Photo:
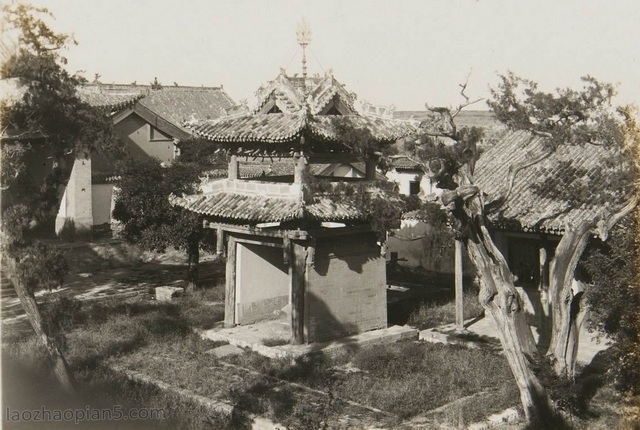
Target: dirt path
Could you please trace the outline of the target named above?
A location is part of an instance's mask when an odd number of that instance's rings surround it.
[[[185,286],[186,266],[185,257],[182,252],[172,251],[162,254],[142,252],[117,240],[91,243],[76,243],[60,245],[70,263],[70,272],[63,286],[51,292],[45,291],[36,291],[36,298],[40,304],[56,297],[73,297],[80,300],[93,300],[107,298],[123,298],[148,294],[157,286]],[[9,280],[2,276],[0,284],[0,310],[3,323],[14,323],[24,319],[24,313],[16,294]],[[201,260],[200,271],[201,285],[208,286],[217,285],[224,277],[220,264],[216,263],[211,256],[206,256]]]

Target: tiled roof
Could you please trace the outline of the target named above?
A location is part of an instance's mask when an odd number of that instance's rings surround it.
[[[509,229],[561,233],[564,229],[565,224],[575,225],[582,220],[595,216],[603,208],[599,200],[604,194],[613,202],[620,202],[624,197],[621,190],[611,190],[609,182],[616,169],[621,169],[620,165],[607,167],[605,160],[613,154],[603,147],[593,145],[579,146],[564,145],[560,147],[554,154],[538,164],[522,170],[516,176],[510,198],[499,214],[490,219],[499,227]],[[486,150],[477,161],[474,181],[484,192],[489,194],[488,202],[494,200],[506,191],[509,166],[529,160],[541,153],[542,147],[542,139],[522,131],[510,132],[497,143]],[[575,203],[569,207],[568,199],[555,197],[553,190],[562,190],[578,180],[588,181],[590,192],[574,196]]]
[[[81,86],[77,88],[78,95],[82,101],[83,101],[94,107],[100,108],[111,111],[120,110],[133,105],[138,100],[145,96],[143,91],[133,89],[120,91],[104,91],[98,86],[93,85],[89,86]]]
[[[164,87],[158,90],[151,90],[147,96],[140,100],[139,104],[176,126],[181,127],[187,121],[215,119],[226,115],[230,111],[236,108],[235,102],[219,87]]]
[[[222,116],[233,115],[246,112],[246,108],[236,104],[225,92],[221,87],[166,86],[156,90],[147,85],[95,84],[91,83],[78,87],[78,94],[82,100],[93,106],[115,111],[131,106],[138,102],[137,106],[141,106],[156,115],[162,118],[171,124],[185,131],[183,124],[187,121],[199,121],[218,118]]]
[[[312,203],[304,204],[300,198],[294,197],[269,197],[257,194],[243,194],[223,190],[208,194],[178,198],[174,197],[173,203],[199,214],[219,219],[228,220],[235,222],[246,222],[253,224],[268,222],[279,222],[300,219],[310,219],[320,221],[340,221],[358,219],[364,217],[358,209],[343,203],[337,203],[327,196],[316,197]]]
[[[392,168],[401,169],[422,170],[423,168],[421,164],[414,161],[409,158],[410,157],[399,155],[401,156],[397,156],[391,158],[391,164]]]
[[[334,116],[311,116],[303,112],[292,114],[283,113],[246,115],[230,118],[224,118],[187,125],[194,133],[215,142],[258,143],[279,143],[292,142],[304,132],[320,140],[337,142],[339,138],[334,125]],[[348,121],[355,127],[369,129],[375,138],[380,141],[394,141],[415,131],[415,126],[409,122],[356,115],[339,116],[339,118]]]
[[[305,78],[296,76],[287,76],[283,69],[278,77],[259,89],[257,94],[258,102],[255,112],[260,112],[266,103],[274,97],[282,111],[286,113],[294,113],[302,109],[305,103],[308,105],[312,114],[319,114],[329,104],[336,94],[352,114],[356,112],[353,103],[356,97],[346,90],[344,86],[335,79],[332,74],[328,72],[324,77],[314,76]]]

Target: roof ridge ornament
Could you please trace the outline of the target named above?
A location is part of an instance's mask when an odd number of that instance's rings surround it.
[[[303,18],[298,24],[296,32],[297,40],[298,44],[302,47],[303,53],[302,62],[303,82],[306,87],[307,70],[306,51],[306,47],[310,44],[311,40],[311,32],[310,27],[307,21]]]

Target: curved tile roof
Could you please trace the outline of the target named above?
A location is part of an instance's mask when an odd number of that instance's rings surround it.
[[[268,197],[258,194],[243,194],[223,190],[208,194],[183,197],[172,197],[172,203],[199,214],[214,218],[235,222],[246,222],[253,224],[268,222],[279,222],[300,219],[310,219],[320,221],[339,221],[361,219],[365,216],[356,208],[347,204],[334,202],[329,196],[316,197],[312,203],[305,204],[300,198],[292,197]]]
[[[81,100],[87,103],[91,106],[112,111],[120,110],[133,105],[145,95],[139,92],[129,93],[118,93],[90,91],[87,90],[82,87],[78,87],[78,94]]]
[[[236,105],[220,87],[164,87],[159,90],[151,90],[147,96],[140,100],[139,104],[173,124],[180,127],[185,121],[214,119],[227,115],[227,111],[234,109]]]
[[[549,157],[537,164],[521,171],[517,174],[510,198],[499,214],[491,217],[491,221],[498,227],[517,230],[546,232],[559,234],[563,232],[565,224],[574,225],[581,221],[598,215],[603,208],[603,196],[608,203],[604,205],[618,205],[625,197],[622,190],[612,190],[610,184],[611,177],[620,173],[621,165],[608,165],[605,160],[616,153],[599,146],[590,145],[580,146],[564,145]],[[496,198],[506,191],[508,174],[510,165],[532,159],[542,152],[542,139],[523,131],[510,132],[494,145],[486,149],[477,162],[475,170],[474,181],[484,192],[489,194],[488,202]],[[571,187],[577,180],[589,184],[588,193],[583,186],[580,195],[570,196],[573,201],[571,205],[568,198],[558,198],[558,192]]]
[[[186,124],[195,134],[204,137],[213,142],[258,143],[278,143],[291,142],[298,138],[304,132],[321,140],[338,142],[339,138],[334,123],[335,117],[351,123],[355,127],[369,129],[376,140],[383,141],[393,141],[412,133],[416,131],[415,126],[410,122],[357,115],[337,116],[309,116],[304,111],[292,114],[281,113],[246,115],[196,123]]]

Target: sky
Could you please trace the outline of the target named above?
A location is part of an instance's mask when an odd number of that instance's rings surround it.
[[[164,85],[222,86],[236,102],[245,99],[252,105],[258,86],[276,77],[283,66],[289,74],[301,73],[301,49],[296,40],[296,25],[304,18],[310,25],[312,38],[307,54],[310,75],[332,69],[335,77],[362,100],[381,105],[393,105],[399,110],[424,110],[426,102],[433,106],[455,106],[461,102],[459,85],[469,76],[467,94],[473,98],[489,98],[489,88],[498,84],[498,74],[510,71],[539,83],[542,89],[549,90],[559,87],[581,87],[580,76],[591,75],[600,80],[618,84],[618,103],[640,103],[640,3],[636,0],[621,1],[565,0],[561,1],[531,0],[400,0],[392,1],[370,0],[241,0],[229,1],[181,0],[31,0],[32,4],[47,7],[56,17],[50,24],[55,31],[73,33],[79,44],[66,51],[69,71],[85,70],[84,76],[91,81],[98,72],[105,83],[150,83],[155,77]],[[473,108],[486,109],[486,103],[481,102]]]

